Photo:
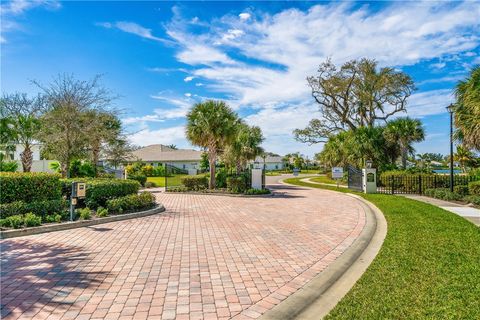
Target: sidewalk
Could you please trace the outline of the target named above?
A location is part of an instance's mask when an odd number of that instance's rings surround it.
[[[401,196],[404,196],[408,198],[420,201],[434,205],[439,207],[443,209],[454,213],[470,221],[476,225],[480,227],[480,210],[469,206],[450,202],[425,196],[405,194]]]

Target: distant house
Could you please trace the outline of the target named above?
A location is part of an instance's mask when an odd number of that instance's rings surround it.
[[[184,170],[200,169],[201,154],[204,152],[190,149],[173,149],[164,145],[158,144],[154,144],[139,149],[132,152],[132,161],[140,160],[153,166],[158,166],[168,164]]]
[[[255,160],[253,162],[254,165],[261,165],[259,166],[265,165],[265,170],[283,170],[284,168],[284,164],[283,160],[281,156],[273,156],[269,155],[264,158],[260,156],[257,156]]]

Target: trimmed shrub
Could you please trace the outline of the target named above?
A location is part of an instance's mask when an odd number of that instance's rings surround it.
[[[104,217],[108,216],[108,209],[102,207],[98,207],[96,212],[96,216],[100,217]]]
[[[9,172],[2,172],[0,175],[0,203],[4,204],[16,201],[23,201],[27,202],[31,201],[54,200],[60,199],[62,195],[62,188],[60,180],[60,175],[47,173],[31,173]]]
[[[10,203],[0,204],[0,218],[4,218],[15,215],[20,214],[25,214],[31,212],[42,217],[54,213],[62,213],[66,211],[68,207],[68,202],[63,199],[58,200],[50,200],[29,202],[19,201],[12,202]]]
[[[82,209],[77,209],[77,211],[79,215],[80,219],[84,220],[88,220],[91,219],[92,215],[92,211],[88,208],[80,208]]]
[[[131,180],[134,180],[140,183],[141,186],[145,186],[145,184],[147,180],[147,176],[142,173],[135,173],[127,175],[127,178]]]
[[[22,215],[13,215],[4,219],[3,224],[4,227],[8,227],[12,228],[17,229],[22,227],[24,223],[24,219]]]
[[[155,183],[151,181],[147,181],[145,184],[145,187],[148,188],[152,188],[157,187],[156,183]]]
[[[465,197],[464,196],[464,200],[475,205],[480,206],[480,196],[478,195],[470,195]]]
[[[153,176],[154,172],[154,167],[151,165],[146,165],[141,168],[141,172],[146,176],[149,177]]]
[[[435,189],[427,189],[424,191],[424,195],[448,201],[457,200],[462,200],[463,196],[455,192],[451,192],[449,189],[443,188],[439,188]]]
[[[251,188],[251,189],[246,190],[245,194],[248,195],[256,195],[269,194],[272,192],[268,189],[255,189]]]
[[[30,212],[26,214],[24,218],[24,223],[26,227],[32,227],[41,225],[42,220],[40,216],[37,216],[31,212]]]
[[[469,194],[469,189],[467,185],[456,185],[458,186],[454,186],[454,192],[460,195],[465,196]]]
[[[132,194],[136,194],[140,188],[140,184],[136,181],[132,180],[125,180],[115,179],[111,180],[103,179],[96,179],[87,181],[87,186],[85,203],[88,207],[92,208],[96,208],[100,206],[105,206],[108,200],[129,195]]]
[[[193,176],[191,177],[186,177],[181,179],[183,185],[189,190],[194,190],[196,191],[206,189],[208,186],[208,180],[206,176]]]
[[[235,193],[241,193],[245,192],[246,188],[245,176],[235,176],[233,177],[227,177],[227,187],[228,191]]]
[[[156,166],[158,167],[154,167],[153,171],[152,176],[157,177],[161,176],[165,176],[165,167],[163,166]]]
[[[473,181],[475,182],[470,182],[468,185],[469,193],[472,195],[480,195],[480,181]]]
[[[111,212],[120,214],[132,211],[136,211],[140,209],[145,209],[152,208],[155,204],[155,198],[153,194],[149,192],[143,192],[139,194],[132,194],[121,198],[113,199],[107,201],[107,209]]]
[[[227,170],[224,168],[218,168],[215,174],[216,188],[226,188],[227,186]]]
[[[62,219],[62,215],[58,214],[51,214],[43,217],[43,221],[49,223],[60,223]]]

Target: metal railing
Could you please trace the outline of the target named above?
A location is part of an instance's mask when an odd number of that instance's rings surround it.
[[[424,174],[412,175],[414,174],[406,175],[386,175],[380,175],[377,180],[377,192],[387,194],[423,194],[426,189],[449,188],[450,184],[450,175],[430,175]],[[480,180],[475,176],[462,175],[456,174],[454,177],[454,186],[462,185],[466,185],[470,182]]]

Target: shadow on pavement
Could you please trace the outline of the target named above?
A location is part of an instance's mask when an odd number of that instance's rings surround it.
[[[78,297],[69,298],[69,294],[76,289],[97,288],[108,275],[108,272],[91,272],[81,271],[91,262],[87,255],[79,248],[67,245],[49,244],[23,240],[4,240],[0,242],[1,258],[1,318],[8,316],[12,311],[24,313],[24,317],[32,312],[32,316],[40,309],[49,304],[60,307],[64,305],[66,310]]]

